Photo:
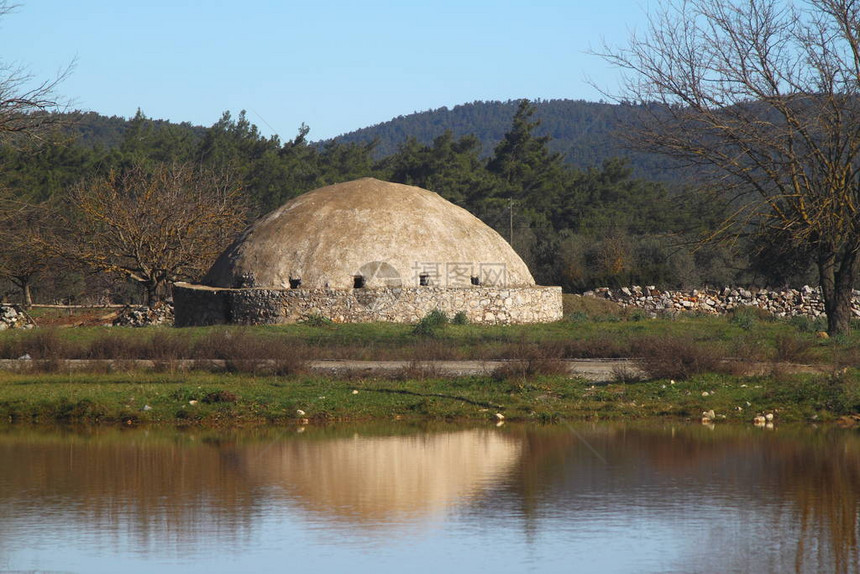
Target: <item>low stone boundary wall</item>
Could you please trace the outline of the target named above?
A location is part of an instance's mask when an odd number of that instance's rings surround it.
[[[707,288],[685,291],[659,290],[652,286],[633,286],[619,289],[601,288],[585,292],[582,296],[591,296],[610,300],[624,307],[635,307],[655,315],[670,314],[692,311],[714,314],[723,314],[739,307],[757,307],[780,317],[803,316],[815,317],[824,316],[824,303],[819,287],[804,286],[800,289],[788,289],[784,290],[732,288],[714,289]],[[854,291],[853,315],[860,318],[860,291]]]
[[[24,310],[20,305],[12,304],[0,304],[0,330],[4,330],[12,328],[32,328],[34,323],[31,317]]]
[[[419,287],[338,290],[328,289],[296,289],[280,290],[257,288],[225,289],[179,283],[174,287],[175,326],[226,324],[268,324],[293,323],[315,316],[324,317],[336,322],[364,322],[381,321],[413,324],[433,310],[440,310],[451,316],[463,311],[470,322],[492,324],[536,323],[557,321],[563,317],[561,287],[492,287],[478,286],[461,288]]]

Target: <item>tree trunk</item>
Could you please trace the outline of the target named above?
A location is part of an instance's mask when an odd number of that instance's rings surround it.
[[[146,305],[152,309],[156,304],[165,300],[168,295],[168,287],[166,279],[152,279],[144,283],[146,291]]]
[[[29,275],[16,275],[9,278],[22,292],[22,305],[25,309],[29,309],[32,305],[31,283]]]
[[[23,307],[26,309],[30,309],[33,303],[31,291],[30,283],[30,281],[23,282],[22,288],[23,302]]]
[[[819,257],[818,261],[820,280],[828,324],[828,334],[832,336],[850,333],[851,328],[853,293],[858,267],[859,252],[851,246],[846,246],[839,255],[832,249],[826,249]]]
[[[145,303],[148,308],[153,308],[159,300],[158,291],[159,293],[159,282],[155,280],[150,280],[144,284],[146,291],[146,299]]]

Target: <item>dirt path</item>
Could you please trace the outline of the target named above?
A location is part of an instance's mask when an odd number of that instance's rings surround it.
[[[396,360],[382,361],[344,360],[310,360],[307,367],[314,372],[335,377],[389,376],[418,377],[427,378],[489,375],[504,365],[514,362],[510,360],[440,360],[418,361]],[[208,366],[221,370],[227,367],[225,360],[191,360],[187,359],[171,361],[133,360],[85,360],[72,359],[60,361],[59,365],[50,360],[52,371],[83,371],[88,369],[103,372],[115,366],[121,369],[132,368],[170,370],[186,370]],[[632,359],[567,359],[562,361],[571,377],[579,377],[592,382],[613,382],[621,377],[628,378],[645,375]],[[773,363],[741,362],[734,369],[738,375],[762,375],[773,371],[777,367],[788,372],[826,372],[829,367],[822,365],[807,365],[784,363],[777,365]],[[0,371],[25,371],[34,363],[28,359],[1,359]],[[262,360],[261,364],[274,364],[269,360]]]
[[[411,373],[429,376],[449,377],[483,375],[491,374],[500,367],[510,362],[502,360],[471,360],[405,361],[316,360],[309,363],[309,367],[312,371],[333,376],[394,376]],[[580,377],[592,381],[612,381],[619,370],[634,373],[640,372],[629,359],[572,359],[563,361],[572,377]],[[174,368],[179,370],[188,369],[201,365],[201,361],[187,360],[172,361],[168,364],[160,361],[142,360],[126,361],[117,362],[122,368]],[[101,370],[114,364],[112,360],[78,360],[72,359],[63,361],[61,366],[55,366],[57,370],[80,371],[90,368]],[[27,359],[0,360],[0,370],[12,371],[25,369],[33,363]],[[222,360],[204,361],[215,368],[224,368],[226,362]]]
[[[348,375],[394,375],[412,370],[445,377],[484,375],[490,374],[511,361],[497,360],[446,360],[413,362],[409,361],[365,361],[343,360],[323,360],[311,362],[311,369],[315,371],[339,376]],[[578,359],[563,361],[572,377],[581,377],[591,381],[612,381],[619,370],[635,373],[640,372],[629,359]]]

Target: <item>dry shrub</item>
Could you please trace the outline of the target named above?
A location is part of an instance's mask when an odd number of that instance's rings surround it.
[[[17,339],[7,352],[9,358],[18,358],[28,354],[34,360],[55,360],[82,357],[82,349],[60,336],[56,328],[38,328],[30,331],[24,336]]]
[[[655,337],[639,341],[635,350],[637,366],[651,379],[686,379],[698,374],[713,372],[724,372],[725,356],[724,351],[712,343],[697,343],[686,338],[676,337]]]
[[[141,357],[141,349],[142,345],[137,340],[130,337],[120,336],[115,333],[104,333],[99,336],[90,342],[86,358],[98,360],[133,360]]]
[[[624,362],[613,365],[612,370],[612,381],[619,383],[634,383],[642,380],[642,376],[639,370],[633,367],[629,363]]]
[[[291,346],[285,353],[272,360],[269,364],[271,374],[279,376],[287,376],[297,374],[307,373],[310,369],[310,355],[305,347],[296,348],[295,346]]]
[[[834,368],[853,367],[860,365],[860,345],[854,345],[835,348],[833,359]]]
[[[16,337],[3,337],[0,341],[0,358],[7,359],[16,359],[25,354],[25,346],[22,336]]]
[[[617,336],[603,335],[586,339],[579,339],[569,340],[564,343],[563,356],[569,358],[623,358],[631,356],[631,346],[629,342],[618,338]]]
[[[420,344],[413,346],[410,350],[410,357],[412,361],[453,360],[462,359],[464,354],[462,350],[454,346],[452,343],[436,339],[428,339]]]
[[[86,356],[91,359],[112,361],[114,370],[120,371],[133,369],[137,360],[151,360],[156,371],[171,371],[175,369],[177,361],[191,357],[192,353],[192,346],[187,336],[180,332],[158,329],[147,339],[121,335],[117,333],[105,333],[95,339],[90,343]]]
[[[810,357],[811,350],[814,346],[814,342],[808,338],[791,335],[778,335],[775,341],[776,346],[774,359],[779,362],[787,362],[802,363],[807,361]]]
[[[435,362],[421,361],[413,359],[405,366],[396,373],[394,378],[398,380],[417,380],[422,381],[432,379],[440,378],[442,371],[439,365]]]
[[[166,330],[159,329],[155,331],[149,340],[147,345],[140,357],[157,361],[176,361],[182,359],[190,358],[193,353],[193,347],[188,337],[182,331]]]
[[[771,348],[767,341],[752,334],[747,333],[739,337],[734,337],[729,343],[729,348],[728,353],[737,359],[743,361],[767,361],[772,355]]]
[[[721,373],[737,377],[763,374],[759,367],[760,363],[752,362],[734,357],[729,357],[719,362],[718,370]]]
[[[308,347],[294,341],[278,338],[258,336],[244,330],[223,329],[219,331],[215,331],[209,336],[196,342],[191,353],[195,359],[209,359],[224,360],[227,371],[287,375],[307,371],[310,354]]]
[[[499,380],[514,379],[522,379],[534,376],[549,375],[569,375],[569,367],[564,359],[563,346],[559,345],[547,345],[539,346],[520,343],[507,346],[505,354],[507,359],[493,371],[493,377]]]

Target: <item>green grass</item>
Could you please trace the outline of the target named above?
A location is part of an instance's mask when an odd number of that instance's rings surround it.
[[[295,424],[305,417],[312,422],[405,418],[419,420],[492,419],[498,411],[510,420],[547,422],[578,419],[697,418],[710,409],[729,420],[747,421],[760,412],[777,411],[781,420],[827,420],[860,411],[860,390],[856,366],[860,365],[860,335],[821,340],[808,321],[775,319],[755,312],[726,316],[683,316],[673,319],[643,319],[582,298],[566,304],[572,310],[565,321],[542,325],[494,326],[437,322],[430,337],[407,324],[334,324],[322,321],[280,326],[133,329],[94,327],[0,331],[0,358],[15,359],[25,354],[42,361],[20,362],[20,372],[0,372],[0,421],[129,424],[160,423],[226,426],[249,424]],[[653,380],[638,381],[619,372],[614,384],[594,385],[557,374],[559,358],[638,357]],[[415,364],[394,380],[345,375],[341,381],[307,373],[307,359],[410,360]],[[498,359],[514,359],[507,370],[488,377],[443,379],[431,368],[421,368],[422,362],[437,359]],[[113,359],[112,372],[69,373],[61,360],[71,358]],[[171,366],[174,359],[223,359],[227,371],[213,373],[203,368],[182,372]],[[155,370],[126,369],[124,361],[140,358],[155,360]],[[784,363],[816,364],[817,374],[792,374]],[[766,375],[741,376],[736,366],[755,362]],[[276,359],[261,369],[259,359]]]
[[[295,375],[283,377],[236,374],[135,372],[111,374],[0,374],[0,421],[16,423],[119,424],[132,425],[162,423],[213,426],[271,425],[317,423],[366,420],[494,420],[497,412],[510,421],[553,422],[563,420],[626,420],[662,417],[698,420],[703,412],[713,409],[722,421],[749,422],[756,414],[771,412],[782,422],[831,420],[860,410],[860,373],[855,369],[828,375],[772,375],[748,378],[705,374],[682,381],[655,380],[642,382],[597,384],[562,376],[490,377],[414,380],[391,380],[376,378],[341,380],[315,376]]]

